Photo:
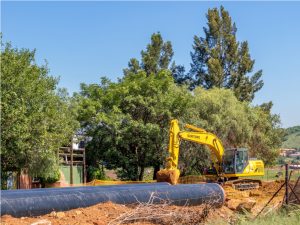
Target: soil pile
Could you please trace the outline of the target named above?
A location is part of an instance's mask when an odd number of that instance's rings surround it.
[[[92,225],[121,224],[139,224],[143,225],[160,224],[198,224],[202,222],[209,221],[224,220],[229,222],[233,220],[238,213],[248,212],[255,215],[259,212],[273,195],[281,186],[283,182],[264,182],[262,186],[258,190],[240,191],[234,189],[230,186],[225,186],[224,188],[226,195],[226,202],[224,206],[218,209],[213,209],[208,206],[183,206],[183,207],[166,204],[160,205],[147,205],[127,206],[115,204],[109,202],[100,204],[90,207],[76,209],[64,212],[53,212],[49,214],[37,217],[32,217],[14,218],[7,215],[1,216],[1,224],[10,225],[48,225],[65,225],[69,224]],[[273,209],[280,206],[282,202],[284,194],[283,188],[273,200],[269,207]]]

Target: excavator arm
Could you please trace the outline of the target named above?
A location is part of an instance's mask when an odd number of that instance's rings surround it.
[[[169,133],[170,133],[169,138],[169,147],[168,145],[169,156],[167,159],[166,169],[160,171],[157,175],[158,181],[161,180],[167,181],[173,184],[176,184],[179,177],[180,173],[178,169],[178,164],[179,152],[180,140],[185,140],[204,145],[208,146],[212,153],[212,159],[216,167],[217,172],[220,172],[222,160],[224,152],[224,148],[220,139],[215,135],[206,131],[206,130],[188,124],[184,127],[193,131],[180,131],[180,126],[179,128],[178,120],[174,119],[171,122]]]
[[[224,148],[220,139],[215,135],[206,131],[206,130],[188,124],[184,127],[194,131],[181,131],[178,124],[178,120],[172,120],[170,128],[169,145],[168,149],[170,157],[168,158],[169,164],[171,169],[177,169],[178,165],[180,139],[208,146],[217,162],[217,163],[221,163],[224,152]]]

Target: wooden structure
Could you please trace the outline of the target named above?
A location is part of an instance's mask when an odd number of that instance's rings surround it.
[[[74,170],[74,166],[82,166],[83,172],[83,183],[86,183],[86,167],[85,152],[85,148],[81,148],[77,147],[74,148],[74,145],[69,146],[71,147],[61,147],[59,148],[58,155],[60,162],[61,165],[65,165],[70,166],[70,184],[74,184],[74,173],[73,175]]]

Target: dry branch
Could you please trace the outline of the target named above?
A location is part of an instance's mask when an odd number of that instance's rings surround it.
[[[166,225],[173,224],[173,225],[180,224],[196,224],[204,222],[213,206],[213,204],[206,204],[201,206],[191,207],[188,206],[188,202],[183,206],[173,206],[171,200],[165,200],[160,198],[156,196],[156,193],[152,192],[148,202],[144,203],[138,201],[138,205],[131,210],[127,212],[122,214],[114,220],[110,221],[109,225],[116,225],[133,223],[138,222],[149,222],[153,223]],[[158,201],[161,204],[157,204]]]

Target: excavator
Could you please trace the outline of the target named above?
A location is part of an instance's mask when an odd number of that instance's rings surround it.
[[[188,131],[185,130],[181,131],[179,125],[178,120],[173,119],[170,126],[169,143],[168,149],[169,153],[169,156],[166,161],[166,168],[157,172],[157,182],[168,182],[174,185],[177,184],[180,176],[180,172],[178,168],[178,165],[180,142],[182,140],[188,141],[207,146],[211,152],[212,166],[204,175],[207,181],[212,182],[217,182],[222,184],[229,183],[236,189],[241,190],[245,190],[258,188],[262,183],[258,180],[248,178],[251,177],[264,175],[264,164],[262,160],[253,159],[249,159],[247,148],[235,148],[225,149],[220,139],[214,134],[202,129],[186,123],[185,127]],[[238,179],[243,177],[246,179]]]

